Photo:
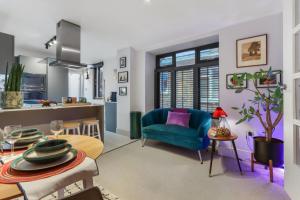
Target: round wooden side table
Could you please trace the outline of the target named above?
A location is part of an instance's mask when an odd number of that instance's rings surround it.
[[[211,156],[209,172],[209,177],[211,177],[212,168],[213,158],[214,154],[216,150],[216,145],[217,141],[231,141],[234,151],[235,155],[238,165],[241,174],[242,176],[242,171],[241,166],[240,164],[238,155],[235,143],[235,141],[238,137],[238,136],[234,134],[230,134],[232,135],[226,137],[224,136],[213,136],[213,134],[215,131],[215,129],[211,128],[208,132],[208,136],[212,141],[212,147]]]

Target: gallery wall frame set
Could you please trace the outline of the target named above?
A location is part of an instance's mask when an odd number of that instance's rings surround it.
[[[128,83],[128,71],[124,71],[122,72],[118,72],[118,83]]]
[[[237,68],[249,67],[267,65],[268,63],[268,35],[266,34],[261,34],[263,35],[258,35],[256,36],[239,39],[236,42],[236,60]]]
[[[127,96],[127,87],[119,87],[119,96]]]
[[[121,57],[120,60],[120,68],[126,68],[127,66],[127,58],[125,57]]]
[[[257,88],[273,88],[277,87],[278,84],[282,84],[282,71],[280,70],[275,70],[273,71],[272,72],[272,76],[268,78],[267,77],[256,80],[255,83],[254,83]],[[229,89],[244,89],[248,88],[248,81],[245,80],[242,85],[234,85],[236,84],[234,80],[233,79],[233,75],[235,74],[227,74],[226,77],[226,88]],[[237,73],[238,76],[244,74],[242,73]],[[255,72],[258,73],[260,72]]]

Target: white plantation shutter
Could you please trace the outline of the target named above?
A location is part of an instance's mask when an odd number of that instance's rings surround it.
[[[212,112],[216,109],[215,108],[219,106],[219,66],[210,66],[208,67],[204,67],[200,68],[199,78],[199,82],[200,98],[199,96],[200,104],[200,109],[205,111]]]
[[[194,91],[193,82],[193,69],[190,70],[176,71],[176,107],[179,108],[193,108]]]
[[[159,92],[160,98],[160,107],[163,108],[170,108],[171,106],[171,72],[160,72],[159,75],[159,80],[160,94]]]

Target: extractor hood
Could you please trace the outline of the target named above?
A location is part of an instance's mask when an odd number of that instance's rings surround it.
[[[75,69],[78,69],[86,67],[88,65],[80,63],[80,40],[81,30],[80,26],[64,20],[61,20],[61,21],[57,23],[57,29],[56,38],[57,42],[56,49],[56,60],[50,63],[50,66],[63,67]]]

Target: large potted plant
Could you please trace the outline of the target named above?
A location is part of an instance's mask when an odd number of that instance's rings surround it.
[[[236,84],[241,85],[245,81],[250,81],[254,84],[254,89],[238,89],[234,92],[240,93],[245,90],[249,91],[253,93],[253,98],[249,100],[249,104],[243,104],[240,108],[234,107],[232,108],[239,111],[242,118],[235,123],[238,124],[251,120],[256,117],[264,129],[264,136],[259,136],[253,137],[254,141],[254,156],[255,160],[259,162],[264,164],[268,164],[269,160],[272,160],[274,166],[283,166],[283,141],[272,137],[274,132],[274,131],[280,122],[283,116],[283,93],[281,85],[278,84],[275,88],[270,86],[268,83],[274,78],[274,74],[272,72],[272,68],[266,71],[262,70],[253,74],[249,73],[244,73],[240,75],[234,74],[233,79],[236,83]],[[264,80],[266,88],[258,88],[255,82],[260,80]]]
[[[13,65],[8,76],[8,65],[7,63],[6,70],[4,88],[4,92],[2,92],[1,99],[1,107],[5,109],[11,109],[22,108],[23,104],[23,95],[21,91],[21,82],[24,69],[25,66],[21,64],[13,64]]]

